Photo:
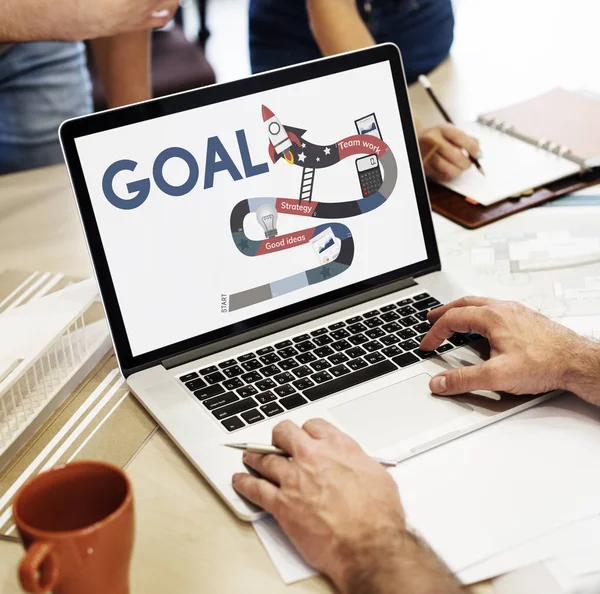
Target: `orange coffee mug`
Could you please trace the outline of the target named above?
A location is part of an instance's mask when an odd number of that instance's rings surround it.
[[[134,524],[132,490],[126,475],[117,467],[99,462],[73,462],[39,474],[20,489],[13,502],[13,517],[27,551],[18,571],[22,587],[28,592],[34,594],[52,591],[56,594],[129,594],[129,569],[133,546]]]

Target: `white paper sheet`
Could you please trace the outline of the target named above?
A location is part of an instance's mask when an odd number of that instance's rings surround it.
[[[577,521],[600,513],[600,475],[597,470],[600,453],[600,410],[571,396],[562,396],[544,404],[406,461],[391,471],[399,486],[409,521],[456,573],[512,547]],[[281,545],[278,527],[273,521],[256,526],[264,545],[286,583],[311,576],[314,572],[302,562],[289,544]]]

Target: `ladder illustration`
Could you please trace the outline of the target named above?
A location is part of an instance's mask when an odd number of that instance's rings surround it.
[[[302,178],[299,199],[299,204],[301,204],[303,200],[307,200],[310,204],[312,201],[312,195],[314,183],[315,168],[303,168]]]

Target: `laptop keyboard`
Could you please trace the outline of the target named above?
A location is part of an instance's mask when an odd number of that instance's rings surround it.
[[[186,374],[178,378],[227,431],[232,432],[329,396],[434,356],[436,352],[426,352],[419,349],[420,342],[431,327],[426,318],[428,312],[442,304],[426,292],[344,320],[204,368]],[[437,349],[439,354],[467,344],[480,336],[456,334]]]

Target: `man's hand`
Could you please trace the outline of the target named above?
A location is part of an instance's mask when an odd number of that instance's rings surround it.
[[[15,41],[60,40],[73,41],[105,37],[133,31],[163,27],[171,20],[179,4],[179,0],[61,0],[57,2],[51,2],[47,0],[5,0],[5,5],[0,10],[0,41]],[[32,13],[36,18],[31,18]]]
[[[464,154],[463,149],[476,158],[479,151],[479,141],[449,123],[444,123],[421,131],[417,125],[419,144],[423,158],[437,145],[437,152],[423,165],[427,176],[440,181],[447,181],[457,176],[473,165],[468,157]]]
[[[425,594],[442,591],[448,594],[459,592],[453,580],[430,552],[420,546],[406,531],[404,514],[396,484],[385,469],[366,455],[356,442],[323,420],[313,419],[301,428],[286,420],[273,430],[273,443],[291,454],[292,459],[274,455],[244,454],[243,461],[265,478],[257,478],[244,473],[233,476],[233,486],[241,495],[271,513],[307,562],[330,577],[343,593],[377,592],[381,594],[404,591]]]
[[[422,342],[421,349],[429,351],[436,349],[446,339],[456,333],[476,332],[486,337],[490,344],[490,359],[482,364],[458,368],[441,373],[432,379],[430,386],[433,393],[441,395],[454,395],[475,390],[505,391],[514,394],[538,394],[557,389],[570,390],[589,402],[600,404],[600,345],[584,338],[563,326],[520,304],[478,297],[466,297],[431,311],[427,318],[433,326]]]

